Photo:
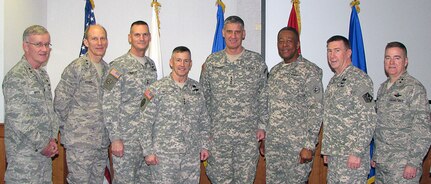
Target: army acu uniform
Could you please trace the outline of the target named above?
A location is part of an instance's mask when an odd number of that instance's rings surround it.
[[[55,90],[54,107],[61,120],[61,141],[66,149],[66,159],[69,173],[67,177],[68,183],[90,183],[99,184],[103,182],[104,171],[108,154],[109,141],[104,122],[103,116],[102,101],[103,93],[102,86],[103,82],[102,78],[104,73],[108,70],[108,65],[102,60],[98,63],[92,63],[86,54],[77,59],[67,66],[63,72],[61,79]],[[99,73],[95,66],[99,67],[100,73]]]
[[[197,82],[189,78],[183,87],[178,86],[171,76],[167,76],[156,82],[149,87],[145,94],[148,101],[143,114],[144,129],[141,141],[144,156],[155,154],[160,162],[157,165],[151,166],[153,183],[182,183],[186,184],[199,183],[200,173],[200,152],[203,148],[208,150],[209,133],[209,120],[201,87]]]
[[[115,173],[114,178],[114,183],[123,183],[127,184],[140,183],[147,183],[149,173],[148,168],[144,162],[141,147],[139,143],[140,132],[138,131],[142,125],[141,116],[141,112],[143,104],[145,90],[151,84],[156,81],[157,75],[154,62],[149,57],[145,57],[145,63],[141,63],[129,53],[128,53],[111,62],[104,85],[103,107],[106,125],[111,142],[118,140],[122,140],[124,147],[124,153],[123,157],[112,156]]]
[[[373,160],[377,162],[376,171],[376,183],[418,183],[422,173],[422,161],[428,150],[430,143],[430,110],[425,87],[416,79],[406,72],[400,76],[400,78],[391,85],[389,79],[381,84],[378,92],[377,101],[377,108],[378,122],[375,134],[375,150]],[[403,178],[404,167],[407,165],[418,169],[415,178],[408,180]]]
[[[308,179],[308,175],[311,169],[311,162],[299,164],[299,154],[302,149],[314,150],[317,143],[317,138],[322,120],[323,106],[322,102],[323,98],[322,71],[318,66],[311,62],[300,56],[297,60],[291,63],[281,62],[273,67],[269,75],[267,89],[265,93],[268,97],[269,123],[266,128],[266,133],[265,152],[267,172],[267,183],[275,184],[278,183],[305,183]]]
[[[41,152],[51,139],[56,139],[58,134],[59,120],[54,111],[52,103],[52,98],[50,82],[47,72],[42,67],[38,69],[33,69],[24,56],[6,75],[3,82],[3,92],[5,100],[5,138],[6,154],[8,165],[5,176],[6,183],[26,183],[51,184],[52,180],[52,160],[42,155]]]
[[[228,61],[225,50],[210,55],[205,62],[200,81],[203,87],[207,106],[211,120],[211,128],[210,132],[214,145],[210,147],[211,155],[208,160],[207,173],[212,183],[253,183],[259,154],[258,151],[258,143],[256,139],[256,132],[258,128],[265,129],[265,124],[267,120],[267,104],[263,96],[263,91],[266,84],[268,74],[266,65],[262,57],[257,53],[245,49],[240,57],[234,61]]]
[[[375,112],[375,104],[373,100],[373,84],[371,79],[362,71],[350,64],[341,74],[335,75],[331,78],[324,95],[323,135],[321,154],[329,157],[328,170],[328,183],[366,183],[367,177],[370,167],[370,161],[369,157],[370,150],[369,145],[373,135],[377,119]],[[360,158],[360,167],[357,169],[350,169],[347,165],[347,161],[349,154]]]

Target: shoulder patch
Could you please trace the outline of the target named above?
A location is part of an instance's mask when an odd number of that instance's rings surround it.
[[[151,100],[154,96],[152,92],[148,89],[144,92],[144,97],[141,102],[140,106],[142,111],[145,110],[146,107]]]
[[[111,75],[117,79],[123,74],[114,68],[112,68],[109,73]]]
[[[109,71],[109,75],[106,78],[103,85],[103,88],[110,91],[115,85],[118,81],[118,80],[122,74],[122,73],[117,70],[114,68],[113,68]]]

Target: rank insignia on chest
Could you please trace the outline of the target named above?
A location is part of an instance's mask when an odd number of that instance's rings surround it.
[[[365,102],[368,103],[372,102],[373,98],[373,96],[369,93],[368,92],[366,93],[362,96]]]
[[[314,86],[313,92],[315,93],[319,93],[320,91],[320,87],[316,86],[315,88]]]
[[[195,92],[195,93],[199,91],[199,89],[194,83],[191,87],[191,91]]]
[[[337,87],[344,87],[345,85],[345,83],[347,79],[345,78],[344,78],[339,82],[341,83],[337,84]]]

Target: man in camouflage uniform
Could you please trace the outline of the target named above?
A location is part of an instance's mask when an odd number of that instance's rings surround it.
[[[370,149],[369,145],[373,135],[376,122],[375,105],[373,101],[373,85],[372,81],[366,73],[351,64],[351,51],[349,42],[345,37],[336,35],[327,40],[327,57],[329,65],[335,74],[331,79],[325,92],[324,99],[323,132],[323,136],[321,154],[324,155],[324,161],[328,166],[328,175],[327,180],[329,184],[334,183],[366,183],[367,177],[370,167],[370,161],[369,157]]]
[[[208,158],[209,120],[202,91],[199,83],[187,77],[192,65],[191,54],[189,49],[183,46],[179,46],[174,49],[169,63],[172,70],[171,74],[154,83],[146,90],[145,95],[147,101],[144,112],[143,117],[144,124],[143,128],[142,143],[146,163],[151,165],[153,183],[199,183],[200,175],[200,160],[205,160]]]
[[[108,69],[107,63],[102,59],[108,46],[107,34],[105,29],[99,25],[91,25],[86,30],[84,36],[84,44],[88,49],[88,53],[80,57],[67,66],[63,72],[60,82],[55,91],[54,108],[61,120],[61,141],[66,149],[66,158],[68,170],[67,180],[69,184],[91,183],[98,184],[103,183],[105,166],[108,155],[109,140],[103,120],[102,99],[103,95],[102,84],[102,78],[104,74]]]
[[[278,47],[278,52],[283,61],[273,67],[269,75],[267,89],[265,93],[268,97],[269,123],[266,128],[267,133],[265,149],[266,164],[267,170],[267,183],[275,184],[278,183],[306,183],[311,167],[312,154],[317,142],[317,138],[322,120],[323,106],[322,102],[323,98],[322,71],[318,66],[299,55],[298,50],[300,46],[298,33],[295,28],[285,27],[279,31],[277,43]]]
[[[23,43],[24,55],[21,59],[5,76],[2,87],[5,101],[5,138],[6,154],[8,165],[5,176],[6,183],[11,184],[33,183],[42,184],[52,184],[52,164],[51,157],[55,156],[58,152],[56,141],[58,134],[59,119],[53,110],[50,80],[46,71],[43,67],[49,59],[51,48],[49,32],[43,27],[38,25],[34,25],[27,28],[23,34]]]
[[[203,88],[207,106],[211,120],[211,125],[210,133],[214,143],[214,147],[210,147],[211,155],[208,161],[207,173],[212,183],[251,183],[254,181],[259,153],[258,148],[258,141],[263,140],[265,136],[265,124],[267,120],[267,104],[263,95],[263,91],[266,84],[268,74],[266,65],[262,57],[258,53],[247,50],[242,47],[242,41],[245,37],[244,22],[239,16],[230,16],[224,21],[223,35],[226,45],[226,49],[212,54],[207,58],[203,66],[200,80]]]
[[[430,111],[425,88],[419,81],[410,75],[406,70],[408,64],[407,51],[406,47],[401,42],[392,42],[387,44],[385,51],[384,66],[388,80],[381,84],[378,92],[377,101],[377,108],[378,122],[375,134],[375,151],[372,165],[376,165],[376,183],[418,183],[422,173],[422,161],[428,150],[430,143]]]
[[[142,125],[141,116],[141,111],[145,100],[143,94],[148,86],[157,80],[156,68],[153,60],[145,56],[151,37],[147,23],[143,21],[137,21],[131,24],[128,40],[131,45],[129,52],[111,62],[104,84],[103,107],[106,125],[111,143],[111,151],[114,156],[112,157],[114,170],[114,183],[122,183],[126,184],[141,183],[148,183],[149,169],[144,162],[141,147],[139,143],[139,139],[141,132],[138,131]]]

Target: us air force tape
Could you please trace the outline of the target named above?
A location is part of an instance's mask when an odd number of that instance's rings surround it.
[[[112,89],[118,81],[119,77],[123,74],[119,72],[119,71],[114,68],[112,68],[109,73],[109,74],[105,80],[104,85],[103,83],[103,88],[109,91],[112,90]]]

